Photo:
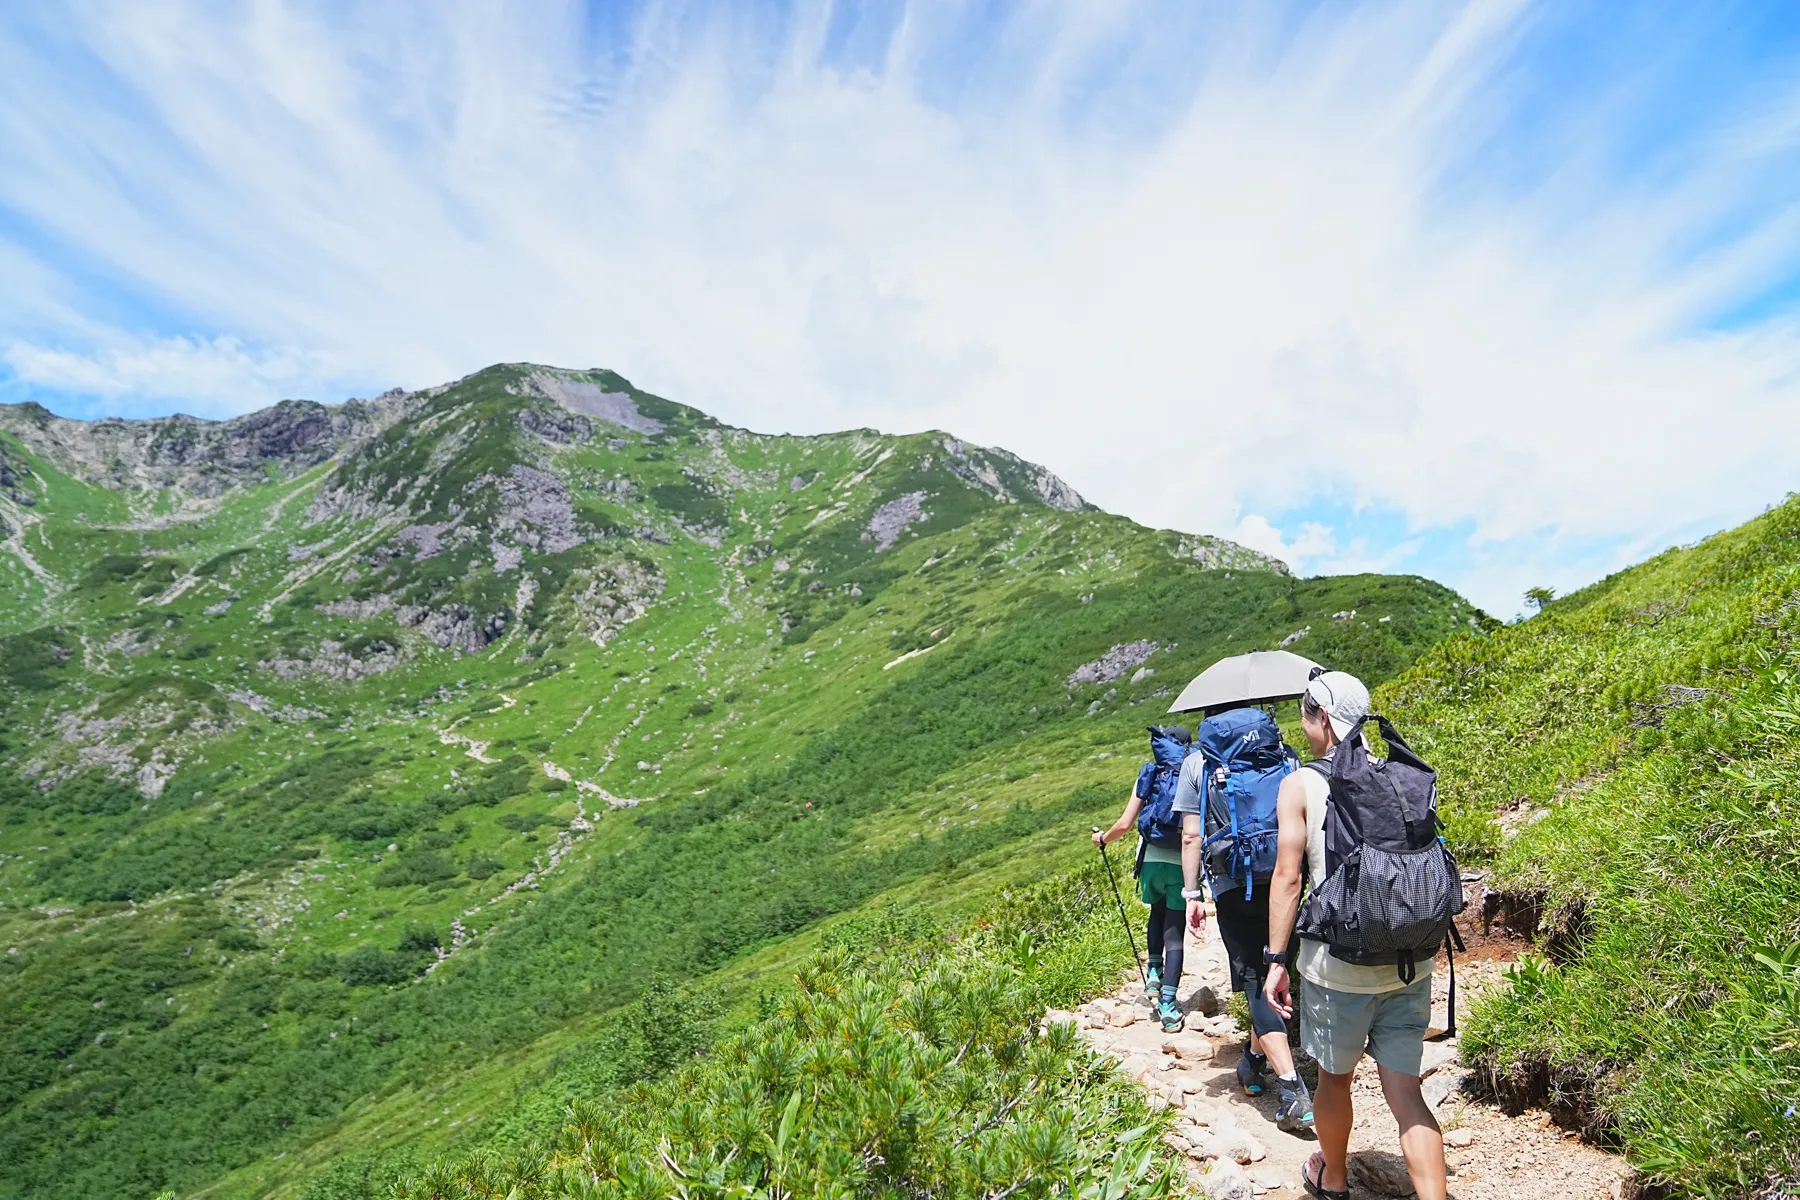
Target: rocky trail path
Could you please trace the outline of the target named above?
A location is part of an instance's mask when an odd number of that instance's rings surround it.
[[[1181,1113],[1171,1142],[1188,1157],[1197,1191],[1213,1200],[1283,1200],[1305,1196],[1300,1170],[1318,1145],[1312,1135],[1291,1136],[1275,1128],[1276,1088],[1256,1100],[1243,1096],[1234,1077],[1244,1038],[1225,1008],[1229,983],[1224,949],[1209,925],[1205,939],[1189,938],[1179,1001],[1188,1018],[1183,1033],[1163,1034],[1138,979],[1071,1014],[1093,1047],[1120,1060],[1133,1076]],[[1427,1043],[1425,1092],[1444,1130],[1452,1200],[1612,1200],[1622,1194],[1627,1168],[1619,1158],[1582,1142],[1552,1124],[1548,1113],[1529,1112],[1515,1119],[1464,1091],[1467,1076],[1453,1040]],[[1350,1185],[1355,1200],[1410,1197],[1414,1194],[1400,1154],[1396,1130],[1383,1102],[1374,1064],[1365,1058],[1353,1084],[1356,1118],[1351,1140]],[[1504,961],[1458,962],[1459,1003],[1500,979]],[[1440,962],[1435,985],[1434,1030],[1446,1019],[1448,974]]]

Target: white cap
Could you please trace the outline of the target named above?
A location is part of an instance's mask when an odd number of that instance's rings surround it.
[[[1368,715],[1370,708],[1370,697],[1366,686],[1356,677],[1345,672],[1331,671],[1320,675],[1308,682],[1306,694],[1316,706],[1325,711],[1339,740],[1346,738],[1356,723]]]

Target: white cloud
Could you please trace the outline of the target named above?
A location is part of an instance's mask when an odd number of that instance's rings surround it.
[[[80,352],[15,342],[0,351],[0,359],[19,381],[35,387],[168,411],[170,404],[183,405],[194,415],[229,415],[265,404],[292,380],[330,377],[330,369],[319,356],[287,351],[251,350],[229,336],[203,340],[175,337],[159,339],[111,339],[97,351]]]
[[[958,9],[909,5],[882,52],[848,67],[825,51],[847,13],[808,5],[781,29],[656,3],[640,12],[625,46],[596,46],[580,11],[545,2],[524,8],[382,5],[330,29],[311,5],[271,3],[244,10],[118,4],[65,31],[104,73],[40,53],[44,39],[0,38],[0,206],[62,257],[61,292],[141,297],[169,338],[96,313],[0,329],[13,371],[31,381],[135,401],[191,395],[242,408],[349,380],[427,385],[499,359],[613,366],[646,386],[756,429],[944,428],[1045,461],[1095,501],[1155,525],[1230,533],[1319,570],[1405,560],[1412,544],[1358,546],[1357,511],[1397,512],[1411,532],[1469,525],[1479,546],[1532,547],[1562,537],[1611,545],[1749,513],[1790,488],[1800,429],[1800,329],[1787,317],[1709,333],[1711,317],[1794,266],[1800,225],[1749,206],[1772,187],[1796,103],[1791,85],[1687,147],[1679,175],[1610,178],[1590,165],[1611,153],[1604,124],[1571,117],[1542,142],[1562,155],[1530,187],[1479,171],[1518,98],[1514,58],[1539,15],[1521,4],[1325,6],[1292,27],[1254,9],[1028,6],[974,43]],[[1283,537],[1279,521],[1330,497],[1347,517]]]
[[[1232,540],[1280,559],[1303,574],[1316,573],[1314,565],[1318,559],[1335,554],[1336,546],[1335,532],[1331,526],[1315,521],[1304,522],[1291,542],[1262,514],[1250,514],[1239,519],[1228,535]]]

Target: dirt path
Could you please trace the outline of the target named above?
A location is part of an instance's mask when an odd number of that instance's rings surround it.
[[[1228,984],[1224,950],[1209,926],[1206,941],[1189,940],[1179,1002],[1188,1014],[1187,1029],[1176,1035],[1163,1035],[1140,985],[1135,979],[1114,996],[1088,1003],[1073,1015],[1093,1046],[1121,1060],[1144,1085],[1182,1110],[1173,1143],[1188,1156],[1199,1193],[1220,1200],[1302,1197],[1301,1167],[1317,1146],[1311,1134],[1298,1137],[1279,1132],[1274,1125],[1275,1087],[1256,1100],[1242,1096],[1233,1074],[1243,1043],[1235,1021],[1223,1012]],[[1563,1134],[1543,1112],[1512,1118],[1462,1092],[1463,1071],[1453,1041],[1427,1043],[1425,1091],[1445,1132],[1451,1196],[1457,1200],[1607,1200],[1618,1195],[1625,1168],[1621,1160]],[[1356,1076],[1350,1183],[1355,1198],[1412,1196],[1393,1125],[1382,1101],[1374,1065],[1365,1059]],[[1459,1000],[1497,981],[1504,964],[1491,961],[1458,966]],[[1434,1019],[1445,1021],[1447,974],[1439,963]]]

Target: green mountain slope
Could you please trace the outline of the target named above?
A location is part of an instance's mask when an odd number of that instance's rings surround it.
[[[1538,934],[1544,955],[1515,970],[1513,988],[1472,1015],[1464,1042],[1504,1101],[1547,1102],[1573,1125],[1620,1140],[1647,1177],[1679,1196],[1791,1195],[1800,1171],[1800,834],[1793,797],[1800,793],[1800,502],[1790,501],[1740,528],[1658,557],[1550,605],[1539,618],[1481,637],[1450,640],[1377,696],[1440,771],[1444,799],[1464,853],[1496,853],[1491,883],[1504,894],[1492,915]]]
[[[1405,576],[1295,580],[1278,564],[1226,541],[1147,529],[1093,508],[1042,467],[941,434],[769,437],[727,427],[611,375],[512,364],[442,387],[331,407],[292,401],[236,421],[69,422],[33,406],[0,407],[0,1011],[0,1197],[294,1194],[314,1168],[344,1153],[499,1143],[556,1115],[564,1098],[654,1076],[713,1035],[695,1009],[740,1021],[837,915],[894,899],[960,913],[1093,853],[1077,835],[1120,802],[1142,734],[1174,689],[1212,658],[1301,635],[1295,647],[1381,680],[1457,629],[1490,622],[1443,587]]]

